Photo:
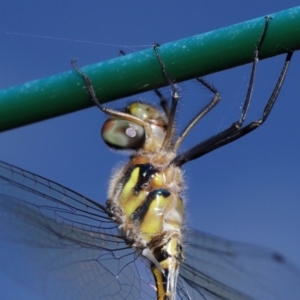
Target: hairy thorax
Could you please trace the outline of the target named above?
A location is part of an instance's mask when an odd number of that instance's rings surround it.
[[[120,224],[120,228],[132,242],[132,245],[143,248],[157,246],[158,240],[163,244],[169,237],[177,232],[179,236],[183,223],[183,201],[181,197],[182,187],[182,173],[181,169],[169,163],[175,155],[174,153],[165,151],[160,153],[150,154],[145,154],[139,153],[135,156],[131,157],[130,161],[122,168],[116,171],[110,184],[108,206],[116,221]]]

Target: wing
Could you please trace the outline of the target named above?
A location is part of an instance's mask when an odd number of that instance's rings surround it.
[[[155,291],[152,284],[153,280],[146,260],[141,257],[140,253],[127,246],[124,237],[118,235],[117,224],[111,221],[105,207],[91,200],[60,185],[39,176],[4,163],[0,163],[0,269],[19,283],[49,299],[154,299]]]
[[[245,243],[233,242],[206,234],[198,231],[189,231],[185,249],[186,259],[180,269],[180,289],[179,294],[183,294],[183,298],[189,296],[193,299],[228,299],[233,300],[258,299],[262,300],[293,299],[299,299],[300,289],[300,271],[292,265],[280,254],[262,247],[250,245]]]

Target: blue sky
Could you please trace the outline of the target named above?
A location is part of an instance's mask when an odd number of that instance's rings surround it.
[[[12,1],[2,0],[0,6],[1,13],[0,40],[1,89],[70,70],[70,59],[78,57],[78,65],[83,66],[112,58],[118,55],[119,48],[129,53],[144,49],[156,42],[160,44],[202,33],[300,5],[298,1],[163,1],[67,1]],[[263,127],[244,138],[185,166],[187,189],[187,219],[190,226],[225,238],[253,243],[277,249],[300,267],[300,241],[299,237],[300,221],[300,152],[299,121],[300,101],[299,72],[300,52],[295,54],[281,94],[270,117]],[[105,117],[97,108],[89,109],[5,132],[0,134],[0,159],[51,179],[102,203],[106,200],[107,184],[113,167],[120,161],[126,161],[126,156],[109,151],[101,140],[99,132]],[[247,65],[206,77],[218,89],[222,96],[221,104],[191,133],[182,148],[187,149],[199,141],[227,127],[239,117],[240,109],[247,87],[251,65]],[[284,60],[283,55],[259,63],[252,108],[248,120],[258,118],[272,90]],[[182,96],[177,119],[178,126],[184,126],[196,110],[203,106],[211,96],[194,81],[180,84]],[[15,299],[20,295],[25,299],[33,299],[31,295],[0,274],[0,294],[5,293],[7,299]],[[138,98],[157,101],[152,92],[113,103],[108,107],[120,107],[125,103]],[[169,95],[168,88],[163,88],[164,95]]]

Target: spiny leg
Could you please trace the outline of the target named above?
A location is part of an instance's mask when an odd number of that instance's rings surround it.
[[[233,124],[232,127],[237,126],[238,128],[242,127],[244,121],[246,117],[252,96],[254,86],[254,82],[258,60],[258,57],[260,49],[262,45],[268,28],[269,22],[272,18],[267,16],[263,30],[258,42],[258,44],[254,52],[254,58],[251,72],[250,79],[246,96],[239,121]]]
[[[169,110],[168,102],[161,92],[160,91],[159,89],[155,89],[154,91],[157,96],[159,97],[160,101],[160,105],[162,108],[165,114],[169,121],[170,108]]]
[[[258,59],[258,54],[265,36],[270,18],[266,18],[266,22],[257,47],[254,52],[254,57],[248,89],[242,110],[240,118],[237,122],[233,123],[230,127],[216,135],[202,142],[185,152],[179,155],[173,159],[170,164],[174,164],[180,166],[189,161],[195,159],[220,147],[232,142],[237,139],[247,134],[261,125],[267,118],[276,100],[285,78],[292,55],[292,51],[288,53],[280,75],[276,85],[265,107],[262,119],[255,121],[244,127],[242,127],[244,121],[248,110],[253,90],[255,73]]]
[[[128,119],[128,114],[121,112],[113,110],[103,106],[99,101],[96,95],[95,91],[91,82],[88,76],[81,71],[76,65],[76,63],[77,59],[73,59],[71,62],[72,65],[76,72],[83,78],[87,89],[91,97],[91,99],[96,105],[100,110],[109,115],[117,117],[123,117]],[[135,116],[130,116],[130,119],[134,120],[138,122],[139,122],[139,119],[134,117]]]
[[[168,118],[170,110],[168,106],[168,103],[166,99],[162,94],[159,89],[155,89],[154,91],[157,96],[160,100],[160,105],[162,108],[164,112],[167,117]],[[119,52],[120,55],[124,56],[126,55],[125,51],[121,50]]]
[[[195,79],[214,94],[214,96],[206,106],[191,120],[182,132],[178,137],[174,145],[174,151],[176,152],[184,138],[187,136],[190,131],[207,113],[218,104],[221,98],[220,94],[218,92],[215,87],[214,87],[203,79],[203,78],[199,77]]]
[[[221,141],[215,145],[213,149],[209,151],[214,150],[235,140],[247,134],[256,129],[264,123],[268,117],[275,103],[280,91],[284,81],[293,53],[294,52],[289,52],[286,57],[286,59],[279,78],[273,91],[264,109],[263,114],[261,118],[255,121],[253,121],[247,125],[241,128],[226,139]]]
[[[83,78],[87,89],[91,97],[91,99],[95,104],[96,105],[102,110],[104,109],[97,98],[95,91],[90,80],[88,76],[81,71],[76,65],[76,63],[77,59],[73,59],[71,62],[71,64],[75,71]]]
[[[158,51],[159,44],[155,44],[153,48],[154,48],[155,53],[160,65],[163,74],[165,78],[168,82],[171,88],[172,92],[172,102],[169,115],[168,116],[168,124],[166,133],[162,147],[162,149],[165,149],[171,146],[171,142],[173,137],[174,127],[174,122],[176,110],[179,98],[179,94],[177,86],[174,84],[171,78],[168,74],[164,64]]]

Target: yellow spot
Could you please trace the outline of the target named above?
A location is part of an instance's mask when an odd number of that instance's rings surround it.
[[[157,194],[155,199],[154,199],[149,207],[148,211],[145,216],[141,225],[141,231],[148,234],[152,234],[154,235],[161,234],[163,225],[164,215],[165,211],[169,209],[170,205],[173,202],[168,198],[170,197],[166,198],[164,196]]]
[[[133,188],[134,188],[137,183],[140,170],[140,168],[138,167],[131,172],[129,180],[128,180],[124,186],[122,191],[121,196],[120,204],[123,205],[123,203],[127,201],[130,196],[131,198]]]
[[[139,177],[140,169],[141,168],[137,167],[131,172],[130,177],[124,186],[120,196],[120,204],[128,218],[130,218],[130,217],[135,210],[142,204],[147,196],[148,192],[142,190],[137,194],[135,196],[134,189],[136,185]]]

